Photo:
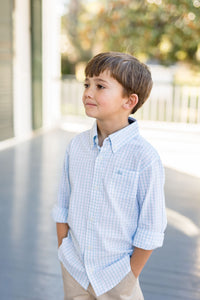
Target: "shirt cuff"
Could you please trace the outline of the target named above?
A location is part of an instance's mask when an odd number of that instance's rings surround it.
[[[138,227],[138,229],[134,237],[133,244],[133,246],[146,250],[152,250],[156,248],[161,247],[163,244],[164,237],[164,233],[154,232],[146,230],[140,229]]]
[[[68,214],[68,210],[67,208],[59,207],[56,205],[55,205],[52,210],[52,217],[55,222],[60,223],[67,223]]]

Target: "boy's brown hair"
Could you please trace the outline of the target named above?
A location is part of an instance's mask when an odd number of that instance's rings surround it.
[[[85,75],[90,77],[97,76],[101,73],[105,71],[109,71],[111,76],[115,79],[123,86],[124,90],[123,95],[128,96],[132,94],[137,94],[138,98],[138,103],[133,109],[131,113],[134,114],[143,104],[146,101],[150,94],[153,84],[150,71],[149,71],[148,67],[133,56],[125,53],[115,52],[104,52],[106,53],[101,53],[93,57],[88,63],[85,69]]]

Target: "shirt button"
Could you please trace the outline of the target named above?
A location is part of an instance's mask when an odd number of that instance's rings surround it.
[[[93,273],[94,269],[90,268],[88,271],[91,273]]]

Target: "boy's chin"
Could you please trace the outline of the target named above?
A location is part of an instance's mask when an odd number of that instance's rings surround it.
[[[86,116],[93,118],[96,118],[93,114],[86,111],[85,112]]]

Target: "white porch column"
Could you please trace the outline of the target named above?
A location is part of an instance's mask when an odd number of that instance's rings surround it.
[[[43,55],[42,53],[43,59],[43,126],[48,128],[53,126],[59,121],[60,117],[60,54],[60,16],[58,12],[58,2],[55,0],[42,0],[42,15],[43,37]]]
[[[15,0],[15,6],[13,18],[14,18],[13,27],[14,25],[14,46],[13,69],[13,87],[14,95],[13,93],[14,121],[14,135],[18,138],[22,138],[30,134],[32,130],[31,103],[31,52],[30,29],[30,1],[24,0]]]

